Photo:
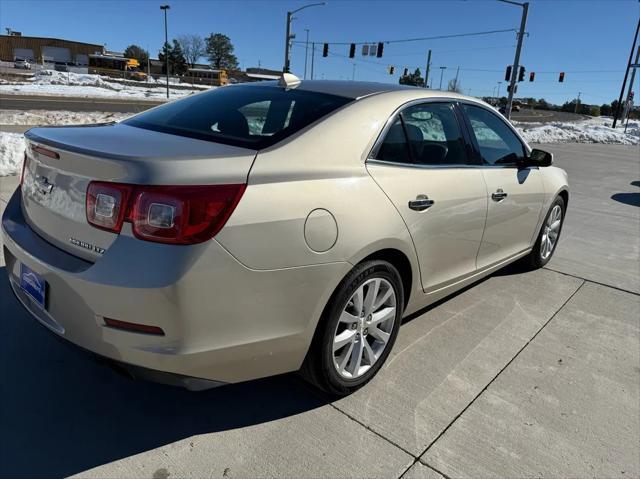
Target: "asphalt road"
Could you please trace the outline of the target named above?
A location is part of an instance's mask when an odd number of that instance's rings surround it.
[[[638,266],[640,251],[640,186],[636,147],[584,144],[543,146],[555,154],[556,163],[569,172],[571,193],[565,226],[554,258],[544,269],[527,272],[512,266],[405,320],[390,358],[375,379],[355,395],[335,401],[288,375],[196,393],[154,384],[131,381],[65,347],[26,313],[11,294],[0,259],[0,436],[0,477],[81,477],[198,478],[279,477],[373,477],[438,479],[464,477],[600,477],[639,478],[640,460],[637,447],[640,434],[640,285]],[[16,186],[17,178],[0,178],[0,211]]]
[[[533,122],[546,123],[559,121],[564,122],[569,122],[586,120],[590,118],[589,116],[576,114],[568,112],[564,112],[541,110],[536,110],[527,108],[523,108],[518,112],[512,112],[511,119],[515,121],[524,122]]]
[[[163,101],[153,100],[128,100],[111,99],[50,96],[12,95],[0,94],[0,109],[29,110],[58,110],[81,111],[98,111],[113,112],[136,113],[160,104],[165,103]]]

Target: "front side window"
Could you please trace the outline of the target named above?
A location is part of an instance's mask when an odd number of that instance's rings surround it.
[[[128,125],[160,132],[206,140],[253,149],[263,149],[276,143],[352,101],[350,98],[302,90],[288,90],[274,86],[241,85],[220,88],[204,93],[191,96],[139,114],[123,122]]]
[[[415,164],[426,165],[462,165],[467,164],[468,160],[461,131],[451,104],[447,103],[426,103],[406,108],[401,114],[405,127],[410,147],[412,159]]]
[[[484,163],[491,165],[515,165],[519,160],[525,156],[524,148],[521,142],[509,127],[498,116],[483,108],[471,105],[464,104],[463,107],[469,120],[483,159]]]

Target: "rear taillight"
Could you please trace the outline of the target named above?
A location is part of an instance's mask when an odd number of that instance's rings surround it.
[[[99,228],[118,233],[121,229],[124,221],[132,222],[134,236],[140,239],[169,244],[193,244],[205,241],[216,235],[224,225],[238,203],[247,185],[175,186],[143,186],[98,182],[93,182],[88,187],[86,205],[87,219],[90,224]]]
[[[119,184],[102,182],[91,182],[88,188],[86,198],[86,214],[88,222],[98,228],[118,233],[120,232],[126,213],[129,197],[131,193],[131,186]]]

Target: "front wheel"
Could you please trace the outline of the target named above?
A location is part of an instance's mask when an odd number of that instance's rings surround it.
[[[404,303],[404,293],[399,273],[394,266],[387,262],[375,260],[357,265],[340,284],[328,304],[302,368],[301,373],[308,381],[327,392],[336,395],[347,395],[361,387],[374,376],[386,360],[395,341],[400,325]]]
[[[525,259],[526,262],[531,268],[536,269],[543,267],[549,262],[557,246],[562,228],[566,206],[563,198],[559,196],[553,202],[548,212],[536,242],[531,252]]]

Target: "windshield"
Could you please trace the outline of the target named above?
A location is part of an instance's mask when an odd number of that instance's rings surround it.
[[[219,88],[206,93],[192,96],[137,115],[122,123],[132,126],[172,134],[206,140],[253,149],[262,149],[280,141],[342,106],[348,103],[353,99],[332,95],[300,90],[286,90],[280,87],[269,86],[242,85]]]

